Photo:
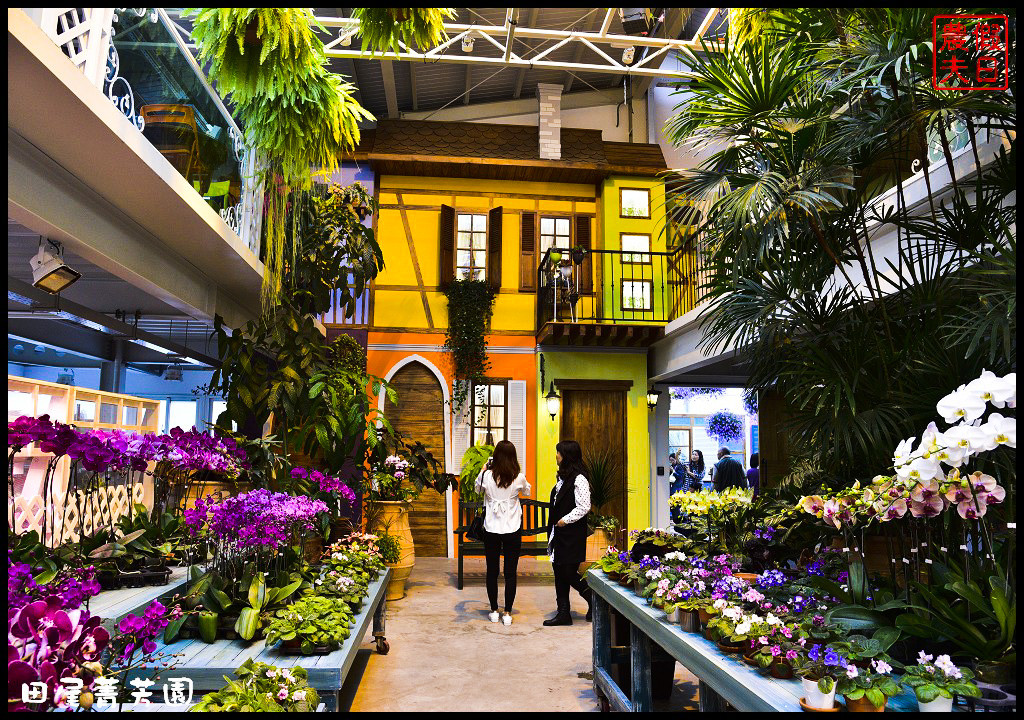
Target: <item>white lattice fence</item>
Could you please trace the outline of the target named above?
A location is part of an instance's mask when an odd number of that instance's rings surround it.
[[[79,538],[78,528],[81,520],[81,529],[87,536],[106,524],[111,517],[115,523],[120,517],[130,514],[133,504],[144,502],[144,485],[140,482],[127,485],[109,486],[94,492],[87,502],[85,497],[71,498],[63,510],[57,509],[58,518],[54,532],[53,546],[67,541],[76,542]],[[20,534],[36,530],[42,537],[45,503],[40,495],[15,497],[13,502],[14,516],[14,530]],[[79,498],[82,505],[81,517],[79,513]]]
[[[40,25],[43,30],[75,65],[80,68],[91,82],[102,90],[107,60],[111,22],[114,14],[114,8],[41,8]]]

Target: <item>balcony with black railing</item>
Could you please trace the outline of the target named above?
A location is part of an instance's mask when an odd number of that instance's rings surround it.
[[[702,255],[690,244],[669,251],[573,250],[552,249],[544,253],[538,269],[537,336],[539,344],[558,345],[630,346],[647,347],[663,337],[665,325],[698,305],[706,273]]]

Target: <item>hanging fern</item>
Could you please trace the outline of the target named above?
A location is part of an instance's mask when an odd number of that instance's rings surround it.
[[[403,52],[402,44],[408,47],[417,47],[422,51],[428,50],[448,39],[442,23],[447,19],[455,19],[456,11],[452,8],[389,8],[368,7],[353,9],[353,17],[360,21],[359,33],[364,51]]]
[[[359,120],[373,121],[373,116],[353,99],[354,86],[329,71],[323,43],[313,28],[322,29],[309,9],[279,8],[214,8],[188,10],[186,14],[195,16],[192,36],[199,48],[199,60],[209,63],[211,79],[235,103],[237,116],[244,127],[246,145],[255,151],[263,163],[261,172],[265,194],[265,268],[261,294],[264,311],[276,305],[282,291],[282,275],[286,262],[285,247],[295,248],[294,229],[288,225],[289,207],[303,203],[316,175],[329,176],[338,168],[339,156],[354,148],[360,139]]]
[[[444,293],[448,301],[448,325],[444,348],[450,355],[454,373],[453,396],[453,408],[461,408],[467,399],[469,391],[473,384],[486,378],[490,365],[486,350],[486,335],[493,311],[494,291],[487,282],[476,280],[456,280],[445,286]]]

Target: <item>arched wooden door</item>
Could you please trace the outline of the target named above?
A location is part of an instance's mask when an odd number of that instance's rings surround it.
[[[422,443],[444,468],[445,451],[443,391],[435,375],[423,363],[411,362],[398,370],[389,382],[397,394],[397,404],[386,402],[385,413],[394,428],[409,441]],[[417,556],[447,557],[447,508],[444,496],[429,488],[425,488],[418,498],[413,501],[409,516]]]

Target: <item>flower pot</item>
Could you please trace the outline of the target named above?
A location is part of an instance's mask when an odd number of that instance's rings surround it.
[[[675,608],[672,612],[666,612],[666,621],[673,624],[680,624],[681,622],[684,611],[679,608]]]
[[[789,679],[793,678],[794,674],[793,668],[788,662],[780,661],[774,661],[769,667],[769,672],[772,677],[778,679]]]
[[[717,645],[720,651],[731,654],[736,653],[742,653],[746,647],[746,643],[739,641],[735,641],[725,639],[717,641]]]
[[[755,584],[758,577],[757,573],[738,572],[733,574],[736,577],[742,579],[746,581],[752,585]]]
[[[386,600],[389,602],[399,600],[406,596],[406,584],[412,569],[412,565],[405,566],[399,565],[388,565],[392,572],[388,582],[386,594]]]
[[[318,562],[322,556],[324,551],[324,545],[323,538],[319,536],[314,536],[310,537],[304,537],[302,549],[303,557],[305,561],[312,564]]]
[[[820,710],[828,710],[835,708],[835,683],[830,693],[822,693],[818,687],[817,680],[813,680],[806,678],[802,678],[802,684],[804,692],[803,702],[810,708]]]
[[[644,583],[636,579],[633,584],[633,589],[636,595],[641,595],[645,586]]]
[[[919,712],[952,712],[953,698],[945,698],[940,696],[929,702],[923,702],[918,699],[918,706]]]
[[[199,613],[198,620],[199,635],[202,640],[207,643],[212,643],[216,640],[219,618],[219,614],[214,612],[204,612]]]
[[[628,588],[632,587],[633,583],[628,577],[622,576],[616,581],[620,586]]]
[[[279,646],[279,651],[283,654],[327,654],[332,651],[329,646],[315,646],[309,653],[303,653],[301,647],[301,638],[295,638],[282,642]]]
[[[683,631],[693,633],[698,633],[700,630],[700,625],[698,613],[694,611],[682,611],[680,622],[680,625]]]
[[[756,668],[760,667],[753,650],[748,648],[743,650],[742,659],[744,663]]]
[[[386,533],[398,538],[400,550],[399,562],[389,566],[392,570],[392,579],[389,583],[388,600],[396,600],[405,596],[405,583],[415,563],[415,550],[408,517],[409,503],[402,501],[378,501],[381,511],[380,523],[373,530],[379,535]],[[396,576],[402,576],[399,584]]]
[[[587,539],[585,559],[589,563],[597,562],[607,551],[607,548],[613,544],[611,536],[605,530],[598,528]]]
[[[848,712],[884,712],[886,707],[888,698],[886,697],[881,707],[876,707],[866,696],[858,699],[846,699],[846,707]]]
[[[706,609],[700,607],[697,611],[699,621],[702,625],[706,625],[710,620],[712,616]]]

